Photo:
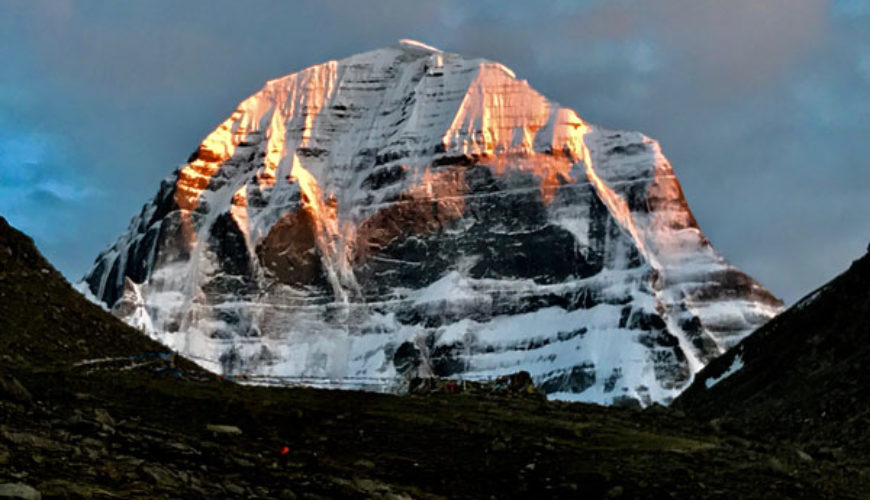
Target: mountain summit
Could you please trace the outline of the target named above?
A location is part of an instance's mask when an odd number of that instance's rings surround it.
[[[526,369],[540,388],[555,397],[610,404],[629,399],[666,402],[681,392],[704,365],[778,313],[783,305],[760,285],[725,261],[701,233],[670,165],[656,142],[637,132],[609,131],[584,122],[575,112],[546,99],[502,64],[443,52],[419,42],[402,40],[399,45],[320,64],[266,83],[202,141],[186,165],[172,174],[114,245],[102,252],[84,279],[91,292],[124,319],[206,367],[227,374],[316,385],[387,389],[413,376],[448,376],[480,380]]]

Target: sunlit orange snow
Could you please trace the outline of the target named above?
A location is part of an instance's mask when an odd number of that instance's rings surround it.
[[[460,218],[465,210],[465,169],[469,162],[490,168],[495,175],[530,175],[538,182],[542,203],[551,204],[560,186],[578,181],[571,173],[578,161],[585,162],[586,176],[622,225],[643,245],[642,235],[637,234],[625,201],[610,191],[606,183],[598,178],[584,138],[590,128],[572,111],[550,102],[502,64],[480,61],[469,78],[464,95],[441,132],[441,145],[447,156],[466,159],[457,164],[428,165],[420,169],[401,165],[412,179],[396,202],[361,218],[347,216],[354,207],[352,198],[335,195],[337,187],[330,184],[330,169],[341,168],[310,157],[322,142],[331,140],[330,127],[351,127],[335,119],[336,104],[343,100],[341,80],[335,60],[268,82],[264,89],[242,102],[237,110],[203,141],[195,158],[179,171],[175,201],[181,210],[185,236],[192,244],[196,238],[190,213],[195,210],[213,177],[249,140],[261,147],[261,165],[253,175],[254,184],[235,187],[230,212],[240,230],[250,238],[251,223],[248,200],[252,189],[267,194],[297,184],[307,223],[300,227],[311,227],[311,240],[326,263],[334,264],[326,272],[336,280],[342,279],[342,269],[378,250],[405,231],[428,232],[440,230],[448,221]],[[432,68],[444,68],[444,55],[440,52],[431,54]],[[359,142],[379,131],[356,130]],[[332,162],[354,162],[354,157],[334,156]]]

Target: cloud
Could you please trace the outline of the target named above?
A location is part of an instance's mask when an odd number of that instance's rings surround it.
[[[485,1],[435,0],[426,2],[333,0],[304,2],[206,0],[183,2],[156,0],[150,2],[9,0],[0,4],[0,42],[4,63],[0,76],[0,158],[0,213],[10,214],[38,235],[50,258],[74,279],[81,275],[100,249],[120,233],[165,176],[184,160],[205,134],[266,80],[327,60],[394,43],[399,37],[417,38],[445,49],[504,62],[546,95],[577,110],[583,118],[614,128],[636,129],[660,140],[679,176],[702,228],[724,255],[790,301],[837,273],[861,250],[870,233],[868,183],[870,179],[870,35],[867,2],[859,0],[617,0]]]
[[[831,9],[835,15],[847,17],[859,17],[870,16],[870,3],[868,3],[864,0],[834,0],[831,4]]]
[[[813,51],[827,31],[826,0],[733,0],[726,2],[703,0],[656,0],[637,4],[651,20],[649,25],[670,56],[671,71],[678,71],[688,85],[703,85],[707,92],[730,93],[746,91],[745,86],[759,85],[779,78],[784,70]]]
[[[85,180],[77,178],[62,166],[64,155],[62,146],[49,135],[17,130],[7,126],[0,134],[0,213],[20,222],[30,229],[36,239],[56,240],[74,227],[55,224],[32,224],[36,219],[45,222],[66,218],[68,211],[93,201],[98,191]]]

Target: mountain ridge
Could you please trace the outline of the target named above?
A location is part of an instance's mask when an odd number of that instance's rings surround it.
[[[870,422],[868,362],[870,352],[867,348],[870,320],[870,252],[853,262],[849,269],[807,296],[702,370],[692,385],[674,402],[674,406],[700,418],[716,419],[731,427],[758,434],[768,435],[787,442],[799,442],[813,455],[834,455],[838,457],[865,460],[870,443],[866,428]]]
[[[95,296],[139,328],[214,371],[279,380],[286,377],[384,390],[413,375],[491,378],[524,369],[555,397],[611,403],[624,399],[667,402],[685,386],[698,369],[778,312],[782,303],[719,255],[700,231],[659,144],[639,133],[602,130],[582,120],[575,112],[548,100],[499,62],[466,58],[407,41],[399,45],[324,63],[270,81],[203,140],[187,164],[163,182],[158,193],[113,246],[100,254],[84,280]]]

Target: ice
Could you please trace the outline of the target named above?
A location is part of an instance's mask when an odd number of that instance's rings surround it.
[[[500,63],[448,53],[405,38],[398,45],[319,64],[271,81],[246,100],[201,142],[197,155],[166,181],[117,242],[101,254],[87,278],[87,288],[101,302],[114,302],[126,278],[144,269],[145,281],[135,284],[140,297],[124,319],[211,370],[245,377],[249,383],[279,383],[389,390],[411,375],[442,373],[458,378],[488,379],[526,369],[539,385],[575,376],[571,390],[554,389],[552,397],[609,404],[622,398],[665,402],[676,396],[705,364],[779,312],[781,305],[715,251],[694,221],[673,170],[657,142],[637,132],[607,130],[584,121],[577,113],[546,98]],[[404,243],[425,248],[424,236],[459,240],[472,234],[517,241],[557,227],[579,261],[600,263],[600,268],[560,277],[475,273],[484,259],[514,257],[464,249],[442,268],[430,271],[432,255],[396,259],[379,251],[385,246]],[[305,255],[315,257],[328,285],[323,289],[306,282],[279,282],[257,249],[287,214],[305,214],[313,240]],[[532,197],[544,221],[518,226],[514,219],[529,215],[520,210],[487,227],[468,208],[474,201]],[[401,284],[376,293],[366,290],[365,268],[377,265],[386,270],[372,282],[399,273],[419,273],[417,284]],[[423,358],[413,373],[399,373],[393,359],[401,346],[415,345]],[[483,167],[501,190],[470,193],[468,178]],[[507,251],[530,254],[547,252],[550,240]],[[238,233],[214,233],[225,215]],[[226,260],[233,257],[250,272],[228,272]],[[366,224],[400,207],[374,227]],[[434,351],[449,358],[440,369]],[[373,234],[378,243],[371,251],[365,244]]]
[[[706,388],[711,388],[735,373],[743,367],[744,365],[741,354],[737,354],[734,358],[731,364],[727,370],[718,377],[709,378],[704,381]]]
[[[399,44],[405,47],[409,47],[417,49],[421,49],[426,51],[437,52],[441,52],[440,50],[432,46],[426,44],[422,42],[411,39],[404,38],[399,40]]]
[[[103,309],[107,311],[109,310],[106,304],[95,296],[88,285],[83,279],[73,284],[73,288],[82,295],[90,302],[101,307]]]
[[[470,281],[466,279],[457,271],[452,271],[426,287],[415,292],[412,296],[415,304],[419,305],[428,303],[449,301],[451,302],[470,301],[478,299],[481,296],[473,290],[470,284]]]

